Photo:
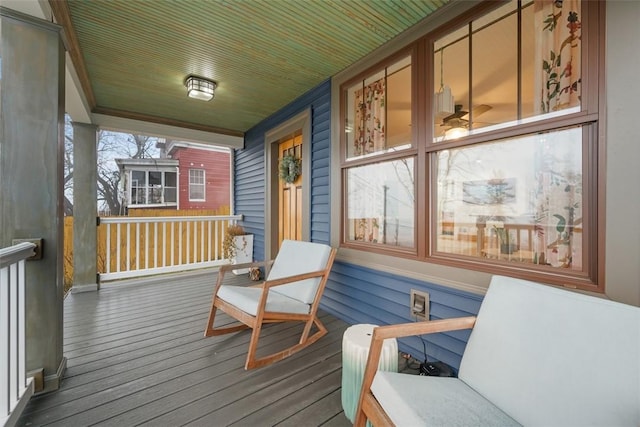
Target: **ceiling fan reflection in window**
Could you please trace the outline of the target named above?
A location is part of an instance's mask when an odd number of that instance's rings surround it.
[[[456,104],[454,113],[443,118],[441,126],[444,128],[446,139],[452,139],[467,135],[468,133],[470,116],[468,111],[464,111],[461,104]],[[491,105],[481,104],[474,107],[471,111],[471,117],[473,117],[473,122],[474,126],[477,124],[489,124],[487,123],[479,122],[475,119],[479,116],[492,109]]]

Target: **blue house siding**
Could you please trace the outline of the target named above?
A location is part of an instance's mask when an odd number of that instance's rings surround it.
[[[241,150],[235,150],[234,163],[234,183],[235,187],[234,196],[234,213],[245,215],[242,224],[246,231],[254,235],[254,259],[264,260],[264,230],[265,182],[263,132],[258,139],[257,135],[252,139],[245,137],[245,148]]]
[[[337,261],[334,265],[321,305],[323,309],[350,323],[370,323],[379,325],[412,322],[409,310],[409,290],[414,289],[428,292],[430,296],[430,320],[476,315],[482,300],[482,296],[461,291],[426,282],[399,276],[371,269]],[[423,336],[428,358],[440,360],[458,369],[470,332],[465,330]],[[418,336],[399,340],[399,350],[409,353],[419,360],[425,359],[423,342]]]
[[[311,216],[310,233],[311,241],[326,243],[330,241],[329,215],[330,127],[331,101],[330,97],[331,81],[327,80],[251,129],[245,135],[245,149],[235,150],[234,171],[234,213],[244,215],[243,225],[247,231],[254,235],[254,258],[260,260],[264,259],[265,233],[264,227],[265,215],[265,162],[264,137],[265,133],[307,109],[311,108],[311,143],[310,212]]]
[[[310,235],[312,241],[330,243],[330,222],[331,116],[330,81],[326,81],[245,133],[245,149],[235,151],[235,213],[244,215],[243,225],[254,237],[254,259],[264,259],[265,162],[264,137],[265,133],[307,109],[311,108],[311,120]],[[431,319],[476,315],[483,296],[476,295],[351,264],[337,261],[334,265],[321,305],[323,309],[350,323],[394,324],[412,321],[409,312],[409,294],[411,289],[423,290],[430,293],[430,311]],[[418,337],[407,338],[399,341],[400,349],[411,354],[418,359],[424,359],[423,343],[430,359],[439,359],[458,369],[470,331],[457,331],[427,336],[424,342]]]
[[[311,152],[311,201],[310,235],[311,241],[330,244],[330,226],[329,215],[330,199],[329,195],[330,187],[330,162],[331,140],[330,136],[331,124],[330,117],[331,113],[330,82],[329,80],[315,90],[316,96],[312,105],[311,137],[312,141]]]

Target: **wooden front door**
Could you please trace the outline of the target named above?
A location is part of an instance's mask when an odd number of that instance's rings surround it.
[[[288,183],[282,178],[279,179],[279,194],[278,201],[279,209],[278,213],[279,233],[278,248],[284,239],[295,240],[302,240],[302,188],[303,178],[301,174],[292,183]],[[279,142],[278,159],[278,168],[284,156],[291,155],[298,159],[302,162],[302,135],[298,135]]]

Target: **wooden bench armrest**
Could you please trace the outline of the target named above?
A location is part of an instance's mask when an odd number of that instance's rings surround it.
[[[475,316],[464,317],[420,322],[383,326],[374,328],[366,366],[364,373],[361,391],[358,402],[358,406],[354,423],[355,426],[365,426],[366,418],[363,408],[363,402],[366,396],[371,393],[370,388],[378,368],[380,358],[383,344],[385,339],[427,334],[466,329],[472,329],[476,320]]]

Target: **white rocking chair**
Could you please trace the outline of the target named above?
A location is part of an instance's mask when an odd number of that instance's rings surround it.
[[[285,358],[312,344],[328,332],[317,316],[318,307],[336,254],[336,250],[324,244],[288,240],[284,240],[274,261],[227,265],[220,268],[217,282],[214,290],[211,309],[204,335],[207,337],[236,332],[248,328],[253,329],[245,366],[245,370],[265,366]],[[305,325],[298,343],[281,351],[256,359],[256,352],[261,329],[264,324],[290,321],[304,322]],[[264,265],[268,270],[267,280],[256,286],[241,286],[223,285],[225,275],[228,271],[243,268],[259,267]],[[218,309],[239,321],[229,326],[214,328],[215,316]],[[310,335],[313,324],[318,331]]]

